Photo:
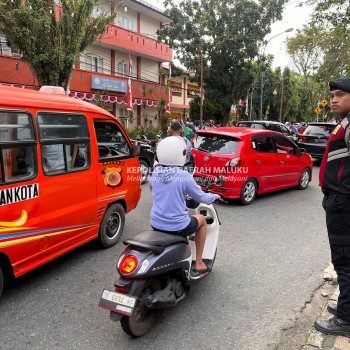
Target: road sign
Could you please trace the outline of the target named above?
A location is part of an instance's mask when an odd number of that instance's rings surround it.
[[[321,113],[321,109],[318,107],[313,111],[317,114],[320,114]]]
[[[323,107],[325,107],[328,103],[328,101],[324,99],[321,101],[322,108]]]

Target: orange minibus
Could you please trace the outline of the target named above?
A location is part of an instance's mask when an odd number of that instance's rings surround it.
[[[6,275],[17,277],[91,240],[97,238],[102,247],[110,247],[117,243],[123,231],[126,214],[135,208],[141,196],[140,177],[137,144],[133,145],[118,120],[105,110],[93,104],[65,96],[63,88],[43,87],[40,92],[7,86],[0,86],[0,296],[2,291]]]

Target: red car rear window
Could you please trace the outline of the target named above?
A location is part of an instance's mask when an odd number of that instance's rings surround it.
[[[199,135],[195,138],[193,148],[207,153],[214,154],[236,154],[238,147],[238,139],[232,138],[225,136],[212,134],[208,135]]]

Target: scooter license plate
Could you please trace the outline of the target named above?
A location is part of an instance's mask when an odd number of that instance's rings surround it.
[[[110,310],[119,313],[129,316],[132,316],[134,308],[137,298],[133,297],[123,294],[107,290],[103,290],[103,292],[99,304],[99,306]]]

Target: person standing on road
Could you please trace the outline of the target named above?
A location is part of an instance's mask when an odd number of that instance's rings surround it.
[[[341,120],[337,125],[331,135],[328,141],[325,154],[322,161],[320,169],[320,185],[324,194],[323,204],[326,214],[326,221],[331,253],[331,259],[338,277],[339,291],[338,303],[328,305],[328,311],[336,316],[328,320],[317,320],[314,325],[317,330],[327,334],[340,335],[350,337],[350,77],[343,77],[329,82],[331,111],[340,116]]]
[[[176,136],[182,138],[186,144],[187,151],[185,165],[192,166],[194,162],[192,152],[192,145],[190,141],[185,137],[183,137],[183,129],[180,123],[176,122],[175,122],[173,123],[172,123],[169,129],[169,136]]]

